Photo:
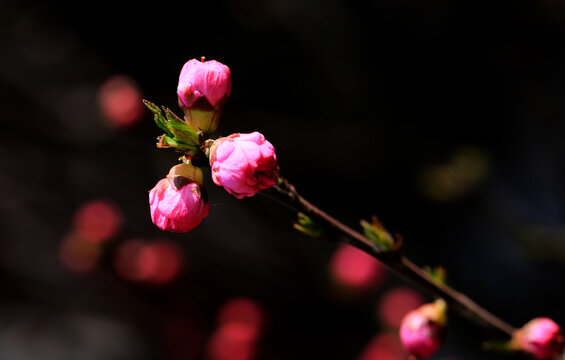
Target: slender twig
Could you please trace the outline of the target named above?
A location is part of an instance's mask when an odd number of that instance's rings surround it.
[[[280,184],[263,192],[266,196],[277,201],[295,211],[306,215],[319,225],[324,227],[330,233],[325,236],[331,235],[352,245],[372,255],[398,274],[423,290],[435,296],[443,298],[453,309],[479,324],[504,335],[511,336],[515,328],[477,304],[465,295],[446,285],[438,282],[431,278],[428,273],[416,265],[403,255],[401,247],[388,251],[382,251],[373,241],[329,215],[303,198],[287,180],[283,179]]]

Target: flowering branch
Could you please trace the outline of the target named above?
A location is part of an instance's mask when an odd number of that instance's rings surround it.
[[[474,321],[504,335],[511,336],[515,332],[515,328],[480,306],[463,294],[446,285],[436,281],[424,270],[417,266],[404,255],[399,241],[394,249],[387,251],[383,251],[372,241],[360,233],[345,225],[309,202],[298,193],[293,185],[285,179],[280,184],[262,192],[267,196],[298,212],[305,214],[319,224],[325,224],[324,228],[330,230],[339,240],[343,240],[375,257],[401,276],[430,293],[445,300],[449,305]]]
[[[402,252],[402,240],[394,238],[375,217],[372,222],[362,221],[363,234],[342,223],[303,198],[291,183],[280,176],[274,147],[259,131],[248,134],[237,133],[214,140],[210,136],[218,126],[223,107],[231,92],[231,75],[228,67],[214,60],[206,61],[189,60],[182,68],[177,89],[178,103],[184,113],[183,120],[166,107],[161,108],[147,101],[143,103],[153,112],[156,124],[166,132],[158,138],[157,148],[173,148],[183,153],[181,164],[172,167],[168,175],[159,181],[149,194],[152,221],[161,229],[174,232],[187,232],[199,225],[205,218],[210,210],[201,167],[210,165],[212,181],[237,198],[251,197],[259,193],[277,201],[296,212],[298,216],[295,228],[311,236],[339,242],[346,242],[373,256],[401,276],[437,298],[434,302],[423,305],[405,315],[400,328],[400,338],[406,350],[415,357],[427,357],[436,352],[442,344],[446,329],[446,309],[450,307],[480,325],[508,338],[502,347],[508,351],[523,351],[540,360],[556,358],[562,351],[565,343],[560,327],[549,318],[535,318],[521,328],[515,328],[482,307],[463,294],[445,284],[440,274],[431,274],[410,261]]]

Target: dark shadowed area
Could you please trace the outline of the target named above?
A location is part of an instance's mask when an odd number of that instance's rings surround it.
[[[375,213],[390,231],[403,235],[406,255],[419,265],[446,266],[449,283],[516,327],[537,316],[547,316],[565,326],[563,279],[565,270],[565,3],[560,1],[272,0],[187,1],[173,5],[161,1],[128,7],[117,2],[9,1],[0,2],[0,225],[0,360],[150,360],[406,359],[395,335],[403,314],[431,298],[356,250],[306,237],[292,228],[295,214],[261,195],[239,201],[205,177],[212,211],[198,228],[186,234],[164,233],[151,223],[147,192],[177,163],[178,153],[154,147],[161,132],[140,99],[167,106],[180,115],[175,93],[180,69],[187,60],[204,56],[230,66],[234,85],[217,134],[259,131],[275,146],[281,171],[308,200],[355,228]],[[457,314],[450,314],[447,342],[433,360],[518,359],[522,357],[482,351],[481,342],[497,339]]]

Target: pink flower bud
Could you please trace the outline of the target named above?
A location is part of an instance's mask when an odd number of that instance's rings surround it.
[[[210,150],[210,161],[212,172],[212,178],[216,185],[222,186],[231,194],[240,199],[246,196],[253,196],[259,191],[270,187],[276,184],[278,180],[278,169],[276,156],[274,148],[258,131],[248,134],[233,134],[227,137],[216,140]]]
[[[201,130],[204,132],[213,132],[217,127],[223,105],[231,93],[231,76],[229,68],[225,65],[214,60],[204,61],[203,57],[201,61],[194,59],[190,60],[184,64],[180,74],[177,90],[179,105],[185,113],[185,120],[196,130]]]
[[[437,352],[443,343],[445,336],[446,310],[446,305],[444,301],[440,299],[433,303],[423,305],[416,309],[410,312],[403,318],[400,330],[400,339],[405,349],[412,355],[418,358],[427,357]]]
[[[537,359],[552,359],[563,352],[564,340],[561,328],[552,319],[541,317],[532,320],[514,333],[511,342],[511,347],[516,350],[521,350],[530,354]]]
[[[160,180],[157,184],[149,193],[150,209],[152,221],[161,229],[173,232],[187,232],[199,225],[209,212],[209,206],[205,189],[201,186],[202,174],[200,169],[188,164],[181,164],[172,168],[170,172],[166,178]]]

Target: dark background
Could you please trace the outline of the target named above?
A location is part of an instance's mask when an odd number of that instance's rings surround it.
[[[0,212],[0,359],[206,359],[206,341],[214,331],[217,308],[230,297],[243,296],[258,300],[266,310],[268,323],[262,335],[256,359],[356,359],[373,336],[382,330],[373,310],[385,290],[406,283],[392,275],[382,287],[359,297],[345,298],[334,292],[326,270],[335,246],[306,237],[292,229],[293,214],[262,196],[237,200],[207,180],[212,212],[199,228],[187,234],[165,234],[150,222],[147,192],[176,162],[177,154],[153,146],[159,133],[148,110],[139,123],[127,129],[115,129],[102,120],[97,101],[97,88],[112,75],[126,75],[135,81],[145,99],[178,110],[175,89],[183,62],[202,56],[228,64],[233,74],[233,90],[218,133],[261,131],[276,148],[282,172],[306,198],[352,226],[376,213],[391,231],[404,235],[406,254],[420,265],[445,265],[451,284],[516,327],[542,314],[564,325],[562,279],[565,272],[565,3],[555,0],[532,1],[388,0],[354,1],[332,0],[235,0],[188,2],[171,5],[161,2],[127,6],[118,2],[0,2]],[[120,206],[125,222],[93,270],[75,274],[62,267],[56,254],[80,204],[96,198],[110,199]],[[130,238],[168,239],[182,246],[187,265],[175,282],[162,287],[137,284],[118,278],[111,265],[114,247]],[[489,334],[453,313],[446,345],[434,359],[479,359],[514,358],[481,352],[480,344]],[[191,348],[182,354],[170,350],[170,333],[163,331],[162,319],[185,319],[191,331],[174,346]]]

